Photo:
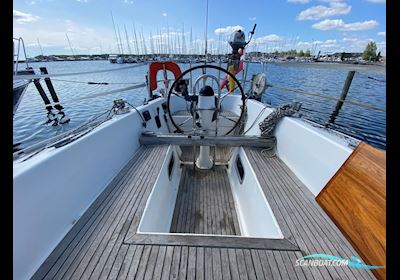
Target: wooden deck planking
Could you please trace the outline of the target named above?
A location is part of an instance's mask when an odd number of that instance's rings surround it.
[[[289,192],[285,192],[285,186],[289,186],[292,184],[288,184],[285,179],[285,175],[282,171],[281,168],[277,169],[271,169],[271,174],[268,175],[272,176],[272,171],[278,171],[278,175],[273,179],[277,180],[275,185],[280,187],[276,189],[278,195],[286,198],[286,205],[287,205],[291,214],[292,219],[297,220],[297,228],[305,232],[301,235],[306,244],[311,247],[314,252],[324,252],[324,246],[323,242],[320,238],[325,238],[325,236],[319,236],[313,240],[313,226],[308,223],[312,222],[306,218],[308,218],[309,208],[299,208],[296,203],[296,199],[295,195],[293,198],[289,195],[290,189]],[[328,273],[335,277],[340,278],[336,268],[335,268],[330,271],[328,267],[324,267],[319,270],[323,273],[328,269]],[[343,279],[348,279],[345,275]],[[304,213],[299,211],[303,209]],[[281,256],[274,256],[279,258]]]
[[[235,147],[225,147],[221,146],[215,147],[216,146],[212,147],[211,146],[210,153],[211,157],[213,158],[215,162],[223,163],[227,163],[230,157],[231,153],[234,148]],[[189,146],[179,146],[182,152],[180,159],[181,161],[188,162],[193,162],[193,147]],[[199,151],[199,147],[196,147],[196,156],[198,156]],[[215,153],[215,160],[214,157],[214,151]]]
[[[117,209],[118,213],[116,216],[111,216],[109,223],[106,223],[108,226],[101,240],[98,238],[100,244],[93,243],[89,250],[92,255],[89,262],[88,262],[84,271],[82,271],[83,266],[81,261],[78,269],[72,275],[66,274],[66,279],[82,277],[86,279],[90,278],[95,279],[106,277],[107,273],[110,268],[110,265],[106,265],[107,260],[112,252],[116,253],[118,249],[112,251],[116,243],[121,245],[124,237],[121,233],[126,232],[129,226],[126,219],[130,216],[135,214],[130,212],[130,210],[136,210],[138,206],[138,202],[143,198],[144,193],[151,191],[145,188],[139,188],[139,186],[148,184],[150,185],[154,184],[155,178],[148,176],[140,176],[137,180],[133,179],[130,183],[133,190],[140,190],[140,192],[131,192],[125,200],[120,209]],[[160,162],[158,161],[153,163],[149,163],[146,167],[151,170],[161,166]],[[106,268],[105,274],[101,275],[98,273]],[[87,259],[87,252],[83,261],[89,260]],[[143,166],[147,162],[143,162]],[[99,269],[95,269],[96,265]]]
[[[106,217],[107,209],[112,206],[112,203],[116,197],[124,188],[118,186],[119,182],[121,185],[129,174],[129,168],[131,163],[135,168],[134,160],[132,160],[116,177],[78,221],[74,226],[50,255],[34,275],[33,278],[41,279],[48,275],[48,278],[52,278],[57,272],[60,266],[64,264],[65,258],[70,256],[73,250],[79,242],[86,242],[87,238],[91,236],[91,234],[102,218]],[[146,155],[145,151],[139,155],[139,159],[143,159]]]
[[[205,269],[204,261],[205,263],[204,254],[204,247],[196,247],[196,279],[201,280],[205,280]]]
[[[139,168],[140,166],[145,167],[141,164],[146,161],[153,162],[166,151],[165,148],[148,148],[140,150],[136,156],[130,161],[128,169],[124,169],[120,174],[124,175],[121,180],[115,180],[107,187],[106,192],[111,188],[110,194],[105,199],[101,196],[97,199],[84,215],[90,215],[89,222],[76,229],[70,231],[79,233],[75,236],[67,235],[57,248],[53,252],[50,256],[56,261],[48,264],[44,263],[38,271],[33,277],[39,279],[45,278],[50,279],[70,278],[78,266],[81,269],[86,268],[85,264],[90,260],[93,252],[104,236],[108,229],[113,225],[113,222],[117,221],[116,216],[123,209],[122,205],[127,205],[128,198],[135,193],[131,190],[137,191],[143,189],[134,188],[130,188],[129,185],[135,178],[147,178],[147,176],[140,176],[149,171],[144,168]],[[94,248],[86,255],[88,247]],[[45,274],[39,272],[47,270]],[[146,166],[152,168],[152,164]],[[95,203],[101,199],[101,203]],[[142,182],[138,180],[139,185]]]
[[[370,273],[356,271],[308,267],[294,267],[295,261],[304,254],[313,253],[353,253],[353,248],[338,235],[330,220],[314,204],[309,194],[303,194],[303,186],[293,174],[278,160],[271,163],[269,159],[257,157],[258,152],[253,150],[245,150],[253,164],[255,171],[277,220],[285,236],[290,235],[291,241],[299,246],[303,252],[297,251],[203,247],[192,246],[135,245],[124,242],[129,234],[134,234],[147,199],[155,180],[157,171],[165,156],[166,147],[143,147],[86,212],[37,272],[34,279],[52,278],[57,279],[70,276],[76,279],[86,279],[99,277],[103,279],[300,279],[373,279]],[[223,214],[235,209],[228,182],[225,188],[221,188],[218,192],[213,188],[201,188],[197,191],[193,188],[184,197],[191,201],[190,205],[186,205],[185,221],[191,231],[217,229],[217,223],[210,223],[210,219],[227,219]],[[212,177],[205,176],[205,184],[219,187],[220,175]],[[273,178],[276,170],[284,172],[282,179]],[[186,215],[199,211],[203,214],[204,221],[199,216]],[[319,224],[312,226],[299,225],[299,221]],[[313,214],[303,213],[304,208],[312,209]],[[316,248],[324,250],[323,252],[316,252]],[[143,177],[142,181],[138,181],[139,176]],[[322,239],[317,242],[313,237]],[[199,204],[200,200],[208,202]],[[228,227],[225,231],[233,230]],[[267,175],[260,174],[264,171]],[[222,229],[217,230],[222,233]]]
[[[236,211],[233,206],[233,199],[225,166],[216,166],[213,170],[209,171],[193,170],[192,166],[183,166],[182,174],[172,221],[170,232],[175,233],[217,234],[220,235],[240,235]],[[205,197],[202,194],[203,191],[208,193]],[[204,226],[199,226],[201,219]]]
[[[276,208],[271,204],[272,210],[276,216],[279,212],[285,220],[290,229],[292,234],[300,248],[305,254],[322,253],[336,255],[349,259],[352,255],[357,256],[356,252],[340,231],[316,202],[314,197],[311,193],[300,181],[286,165],[277,157],[270,158],[262,156],[259,149],[246,149],[247,154],[256,172],[258,179],[264,190],[269,202],[273,200],[285,206]],[[347,267],[319,267],[319,270],[312,270],[313,273],[322,273],[322,277],[330,277],[345,279],[375,279],[370,271],[359,269],[354,269]],[[321,277],[320,275],[314,275],[316,278]]]

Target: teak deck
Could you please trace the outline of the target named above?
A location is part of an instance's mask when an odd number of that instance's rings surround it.
[[[156,245],[152,244],[136,245],[126,242],[134,237],[145,205],[166,154],[167,146],[141,147],[139,151],[102,193],[54,250],[34,275],[32,279],[300,279],[375,279],[370,271],[345,267],[305,267],[295,266],[296,260],[307,254],[318,253],[330,254],[348,258],[353,255],[359,256],[334,224],[316,202],[314,197],[280,159],[263,157],[258,149],[245,149],[285,238],[298,246],[299,250],[261,249],[241,249],[233,243],[229,247]]]
[[[215,234],[224,235],[240,235],[240,230],[231,190],[229,185],[229,181],[225,166],[215,166],[213,170],[201,171],[199,170],[193,171],[193,167],[186,165],[183,169],[173,217],[170,232],[175,233]]]

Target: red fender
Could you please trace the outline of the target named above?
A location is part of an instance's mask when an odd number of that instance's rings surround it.
[[[171,71],[176,79],[180,76],[182,72],[181,71],[179,65],[171,61],[166,61],[168,62],[152,62],[149,66],[149,80],[150,90],[152,91],[156,89],[157,89],[157,75],[158,71],[163,70],[165,66],[165,70]]]

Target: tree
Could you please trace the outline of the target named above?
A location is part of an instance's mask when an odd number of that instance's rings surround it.
[[[304,55],[304,54],[303,50],[300,50],[299,55],[299,57],[303,57]]]
[[[306,57],[310,57],[311,56],[310,51],[311,50],[307,50],[304,55]]]
[[[377,56],[376,51],[377,51],[377,47],[375,42],[371,41],[372,42],[369,42],[365,49],[363,53],[363,59],[368,61],[375,60]]]

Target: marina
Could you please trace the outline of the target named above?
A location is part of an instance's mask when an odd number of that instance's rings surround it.
[[[267,82],[278,87],[288,88],[295,91],[286,91],[272,87],[268,88],[263,96],[263,102],[278,106],[294,100],[302,101],[303,105],[302,114],[306,118],[323,125],[328,121],[337,101],[314,96],[304,95],[300,91],[314,93],[339,99],[348,71],[356,70],[347,99],[373,105],[382,108],[386,108],[386,84],[381,81],[386,81],[386,72],[385,68],[371,66],[332,64],[324,65],[317,63],[303,64],[287,63],[271,64],[263,65],[267,76]],[[86,99],[92,95],[122,88],[140,83],[147,70],[144,65],[137,68],[90,75],[53,78],[52,82],[65,106],[65,111],[71,119],[70,123],[63,127],[54,127],[42,124],[46,122],[46,115],[43,109],[43,102],[32,84],[28,86],[26,93],[27,97],[22,100],[17,113],[14,118],[14,143],[21,143],[26,146],[36,143],[78,127],[90,119],[108,110],[114,99],[118,96],[125,99],[135,106],[142,104],[147,95],[143,88]],[[386,143],[386,116],[385,112],[359,107],[352,104],[345,104],[335,122],[335,128],[367,142],[377,147],[385,149]],[[77,71],[95,71],[99,69],[117,69],[126,65],[111,64],[107,61],[76,61],[71,62],[29,63],[34,68],[45,66],[50,73],[65,73]],[[251,63],[248,67],[247,80],[252,75],[262,70],[262,64]],[[187,69],[191,64],[179,64],[183,69]],[[87,84],[91,82],[109,83],[108,85],[94,84]],[[279,79],[282,74],[287,75],[285,80]],[[244,84],[247,91],[250,83]],[[380,81],[372,80],[367,77],[372,77]],[[301,83],[304,79],[308,83]]]

